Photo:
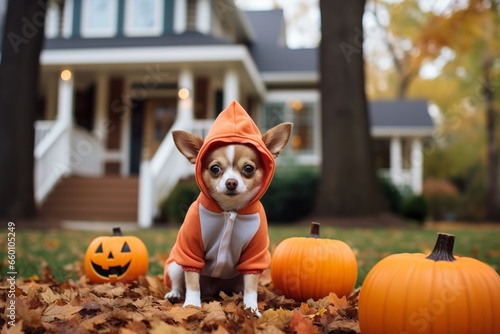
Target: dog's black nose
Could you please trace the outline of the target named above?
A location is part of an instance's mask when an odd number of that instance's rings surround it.
[[[238,181],[236,179],[232,178],[231,178],[227,180],[225,184],[227,189],[231,191],[233,191],[237,188],[238,184]]]

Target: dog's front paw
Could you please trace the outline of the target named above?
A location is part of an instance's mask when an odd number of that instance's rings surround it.
[[[166,299],[170,301],[171,303],[175,303],[179,301],[181,298],[181,292],[177,290],[171,290],[171,291],[167,293],[164,297],[164,299]]]
[[[190,306],[202,307],[201,306],[201,300],[200,291],[192,291],[188,290],[186,293],[186,296],[185,301],[183,307]]]
[[[257,317],[261,317],[261,313],[259,312],[257,300],[257,293],[252,292],[244,295],[244,306],[245,308],[249,308],[254,312]]]

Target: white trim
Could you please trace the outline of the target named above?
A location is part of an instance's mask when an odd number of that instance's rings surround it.
[[[291,100],[297,99],[308,102],[319,103],[320,95],[319,90],[309,89],[304,89],[302,90],[278,90],[268,91],[265,98],[265,102],[287,102]]]
[[[263,81],[267,83],[286,83],[288,84],[292,82],[305,83],[319,83],[319,74],[316,72],[296,71],[291,72],[263,72],[261,73]]]
[[[50,1],[48,5],[48,8],[46,14],[45,37],[49,39],[52,38],[58,37],[59,33],[59,7],[54,1]]]
[[[371,132],[372,136],[377,137],[390,137],[394,136],[407,137],[429,137],[433,136],[434,128],[425,126],[371,126]]]
[[[82,0],[82,6],[81,23],[80,32],[81,36],[86,38],[101,37],[112,37],[117,34],[118,6],[117,0]],[[101,15],[106,15],[108,16],[105,21],[107,23],[107,27],[97,28],[89,26],[91,17],[96,16],[96,12],[91,6],[92,1],[102,1],[101,4],[107,4],[107,12],[103,11],[98,14]]]
[[[142,0],[126,0],[125,5],[124,35],[133,37],[140,36],[158,36],[163,33],[164,19],[164,1],[160,0],[153,0],[153,8],[152,12],[153,26],[151,27],[136,27],[133,25],[135,17],[144,17],[144,15],[141,15],[134,11],[134,2],[140,1]]]
[[[174,7],[173,12],[174,10],[173,21],[173,32],[176,34],[180,34],[186,31],[187,27],[187,0],[175,0],[174,3]]]
[[[214,61],[219,62],[244,60],[245,61],[252,60],[246,48],[240,45],[215,45],[210,47],[204,46],[174,46],[146,47],[98,48],[76,49],[44,49],[41,54],[41,61],[42,65],[59,65],[64,64],[68,65],[93,64],[122,64],[168,62],[178,62],[182,63],[191,62],[195,62],[204,63]]]
[[[45,66],[50,65],[60,66],[61,64],[72,65],[83,65],[130,64],[159,63],[174,63],[185,64],[190,62],[197,63],[220,62],[218,63],[231,62],[241,62],[260,97],[265,96],[266,88],[260,76],[260,73],[247,48],[242,45],[215,45],[210,47],[202,46],[150,47],[136,48],[132,47],[126,48],[101,48],[54,50],[43,50],[40,57],[41,64]]]
[[[196,30],[201,33],[208,35],[211,31],[212,8],[211,5],[210,0],[197,0],[196,17]]]
[[[72,36],[73,30],[73,20],[74,4],[73,0],[66,0],[64,8],[63,19],[62,32],[62,36],[65,38],[69,38]]]

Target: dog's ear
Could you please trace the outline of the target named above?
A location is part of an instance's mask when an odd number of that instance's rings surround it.
[[[188,132],[180,130],[173,130],[172,133],[175,145],[182,154],[193,164],[195,164],[198,153],[200,149],[203,144],[203,139]]]
[[[290,137],[292,130],[293,124],[288,122],[278,125],[268,130],[262,137],[263,142],[272,154],[276,158],[283,149],[287,143]]]

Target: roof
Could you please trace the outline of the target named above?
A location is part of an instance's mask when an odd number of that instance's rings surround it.
[[[283,36],[284,30],[284,19],[283,12],[280,8],[279,10],[251,11],[246,11],[245,13],[256,37],[250,47],[251,52],[258,67],[261,72],[318,72],[318,49],[290,49],[286,47]]]
[[[44,49],[64,49],[87,48],[99,48],[122,47],[168,46],[189,46],[212,45],[229,45],[230,43],[224,40],[205,35],[201,33],[193,31],[188,31],[181,34],[171,34],[155,37],[124,37],[124,36],[112,38],[64,38],[46,39]]]
[[[428,112],[428,104],[426,100],[379,100],[377,101],[370,101],[368,105],[373,134],[378,136],[391,135],[412,135],[431,136],[434,129],[433,121]]]

